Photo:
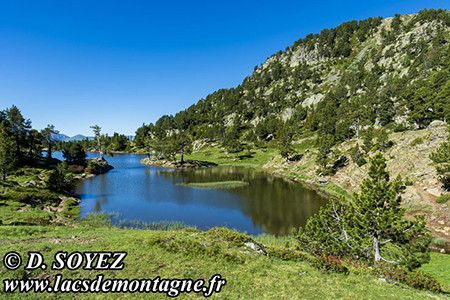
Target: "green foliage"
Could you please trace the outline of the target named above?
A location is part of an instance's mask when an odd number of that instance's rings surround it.
[[[209,257],[215,259],[222,259],[226,261],[241,264],[245,262],[245,259],[235,254],[224,251],[222,251],[221,247],[216,243],[211,244],[211,245],[200,243],[194,240],[186,238],[176,238],[172,236],[161,236],[157,235],[152,237],[149,242],[151,245],[155,245],[161,247],[166,251],[170,253],[176,254],[180,254],[193,257],[204,256]]]
[[[373,128],[371,127],[366,130],[366,131],[363,138],[363,144],[362,148],[365,152],[367,154],[370,152],[374,145],[373,140],[374,135]]]
[[[444,245],[446,244],[446,240],[442,238],[437,238],[433,240],[433,243],[437,245]]]
[[[376,268],[376,274],[385,278],[391,280],[405,284],[413,288],[421,290],[426,290],[438,293],[442,291],[442,287],[440,283],[431,275],[427,273],[422,271],[414,272],[408,272],[408,270],[396,267],[391,264],[382,264]]]
[[[377,137],[377,148],[382,152],[384,152],[393,145],[392,141],[389,141],[388,135],[387,131],[383,128],[379,133]]]
[[[450,198],[450,194],[443,194],[439,196],[436,200],[437,203],[444,203],[448,202],[448,201]]]
[[[445,188],[449,189],[450,187],[450,131],[450,127],[448,127],[449,134],[446,141],[442,143],[436,152],[430,154],[430,159],[434,162],[436,170],[439,175],[439,180],[443,183]]]
[[[349,274],[348,268],[340,261],[339,257],[328,255],[325,252],[322,254],[314,260],[312,264],[315,268],[324,273],[341,273],[347,275]]]
[[[50,160],[52,157],[52,148],[54,147],[55,143],[55,141],[53,135],[59,133],[59,131],[55,129],[54,125],[50,125],[49,123],[46,128],[41,131],[41,133],[44,138],[44,146],[48,147],[47,148],[47,156]]]
[[[269,257],[273,257],[285,261],[305,261],[307,260],[307,256],[303,253],[297,250],[292,249],[284,247],[267,247],[266,252]]]
[[[93,174],[96,174],[97,169],[97,165],[93,163],[91,159],[90,158],[87,162],[86,172]]]
[[[288,161],[289,156],[294,153],[295,150],[292,145],[293,137],[293,135],[289,127],[285,126],[281,126],[278,131],[277,135],[279,140],[278,143],[278,147],[280,155]]]
[[[104,212],[100,212],[102,213],[88,213],[86,217],[87,218],[81,218],[80,221],[81,223],[92,227],[99,228],[111,228],[113,227],[112,220],[114,218],[118,218],[118,214],[114,213],[111,213],[107,214]]]
[[[5,190],[2,196],[3,199],[6,199],[19,202],[28,202],[38,204],[56,205],[60,202],[58,196],[48,190],[44,189],[27,187],[28,188],[20,187],[13,187]]]
[[[423,142],[422,138],[418,137],[414,139],[410,144],[411,147],[414,147],[418,145],[423,144]]]
[[[67,174],[67,170],[68,166],[66,162],[61,162],[63,163],[58,164],[57,168],[51,171],[50,175],[46,181],[46,185],[48,189],[58,192],[71,195],[75,193],[76,188],[74,179],[72,175]]]
[[[190,232],[199,232],[199,230],[193,227],[189,227],[183,222],[171,221],[149,222],[145,222],[141,220],[131,220],[123,219],[118,221],[117,227],[122,228],[136,229],[145,230],[157,230],[164,231],[179,230],[183,229]]]
[[[397,124],[396,124],[393,130],[395,132],[402,132],[410,129],[410,126],[407,125],[403,123],[399,123]]]
[[[82,143],[74,142],[67,142],[69,143],[64,143],[63,148],[63,157],[64,157],[68,164],[81,165],[85,165],[87,155],[81,144]]]
[[[174,145],[175,151],[181,154],[181,163],[185,162],[184,161],[184,155],[192,153],[192,141],[190,137],[186,132],[183,131],[175,135],[174,140]]]
[[[332,153],[332,147],[333,147],[335,143],[334,138],[332,135],[325,135],[319,139],[319,146],[318,144],[319,151],[316,158],[316,164],[320,166],[318,172],[322,173],[324,175],[329,175],[333,172],[332,167],[328,166],[329,163],[331,159],[330,156]]]
[[[14,147],[14,141],[13,136],[8,127],[7,127],[5,122],[0,123],[0,162],[1,180],[5,180],[8,172],[14,170],[17,165],[17,158]]]
[[[355,163],[360,167],[368,162],[366,160],[363,154],[360,150],[359,144],[356,145],[356,146],[351,149],[351,151],[350,155],[354,163]]]
[[[300,246],[304,249],[316,255],[326,252],[333,256],[354,256],[363,257],[370,261],[384,261],[392,263],[399,263],[410,269],[416,268],[429,260],[429,250],[428,246],[431,241],[430,235],[425,230],[424,216],[417,216],[414,221],[403,218],[404,210],[400,205],[401,201],[402,183],[398,176],[394,181],[390,181],[389,174],[386,170],[386,163],[382,155],[378,153],[371,159],[369,169],[369,178],[364,179],[361,185],[361,193],[354,195],[354,202],[349,202],[344,198],[332,198],[325,208],[321,208],[320,212],[309,219],[304,229],[300,229],[297,236]]]
[[[407,177],[404,183],[405,183],[406,186],[411,186],[415,183],[413,181],[408,178],[410,177]]]

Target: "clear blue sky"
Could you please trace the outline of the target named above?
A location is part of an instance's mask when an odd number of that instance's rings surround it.
[[[164,114],[173,114],[188,107],[217,89],[235,87],[271,54],[284,49],[309,33],[318,33],[324,28],[334,27],[345,21],[358,20],[376,16],[391,17],[396,13],[404,14],[415,13],[424,8],[448,8],[448,1],[333,1],[233,1],[46,1],[3,1],[0,7],[0,110],[16,105],[25,117],[31,119],[33,128],[42,129],[48,124],[54,124],[57,130],[70,136],[77,134],[93,135],[89,126],[98,124],[105,133],[133,134],[142,123],[154,122]]]

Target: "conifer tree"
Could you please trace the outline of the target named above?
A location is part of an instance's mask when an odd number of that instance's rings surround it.
[[[112,146],[108,144],[108,137],[107,133],[106,135],[101,134],[101,127],[97,125],[94,125],[89,127],[93,129],[95,136],[95,141],[96,145],[95,146],[95,150],[99,151],[101,161],[102,160],[106,160],[104,158],[104,154],[107,154],[108,156],[112,156],[112,154],[110,151],[110,146]]]
[[[52,125],[48,124],[46,128],[42,130],[41,134],[43,135],[44,139],[44,143],[47,148],[47,155],[48,159],[51,159],[52,157],[52,150],[55,143],[55,140],[53,136],[54,134],[58,134],[60,132],[59,131],[55,129],[54,125]]]
[[[6,179],[7,172],[12,170],[15,168],[17,161],[17,157],[15,154],[15,148],[14,139],[10,131],[5,122],[1,122],[0,125],[0,163],[1,179],[4,180]]]
[[[442,143],[436,152],[430,154],[430,159],[434,162],[436,170],[439,175],[439,179],[444,185],[445,189],[450,189],[450,126],[447,128],[449,133],[446,141]]]
[[[288,161],[289,156],[294,152],[294,149],[292,145],[293,137],[293,135],[290,129],[290,127],[286,126],[281,126],[278,131],[277,135],[279,140],[278,143],[278,148],[280,155]]]
[[[373,136],[373,129],[374,128],[370,127],[365,132],[363,139],[363,144],[362,148],[365,152],[367,154],[369,153],[373,146],[373,140],[372,142]]]
[[[176,146],[177,152],[181,154],[181,162],[183,165],[184,161],[184,154],[188,154],[192,153],[192,141],[188,134],[186,132],[182,131],[176,135],[174,139],[175,144]]]
[[[377,144],[378,148],[381,152],[385,152],[389,147],[391,142],[389,140],[388,134],[386,130],[383,128],[380,132],[377,138]]]
[[[316,162],[319,166],[319,168],[318,172],[323,174],[324,175],[328,175],[330,174],[332,170],[331,169],[327,167],[329,163],[330,158],[330,154],[332,153],[331,147],[335,144],[333,135],[328,134],[319,139],[319,153],[318,153],[316,158]]]
[[[368,173],[369,177],[363,180],[360,194],[354,194],[354,212],[352,220],[353,225],[351,234],[360,240],[361,245],[360,254],[368,258],[373,257],[376,262],[383,261],[390,263],[403,262],[410,268],[415,268],[429,260],[429,249],[430,237],[425,232],[424,216],[418,216],[412,221],[403,218],[405,209],[401,207],[401,193],[404,187],[399,175],[394,181],[390,181],[390,175],[386,170],[386,161],[380,152],[371,159]]]
[[[20,149],[26,137],[26,134],[29,129],[31,129],[31,122],[29,119],[25,119],[22,115],[19,109],[14,105],[10,108],[5,110],[6,121],[9,123],[9,126],[14,137],[15,147],[17,157],[21,155]]]
[[[403,185],[399,176],[394,181],[390,181],[390,176],[386,169],[386,162],[380,152],[371,159],[368,173],[369,177],[363,180],[360,194],[354,194],[354,201],[350,202],[343,198],[333,198],[328,205],[317,214],[308,220],[304,230],[300,229],[297,237],[301,245],[311,252],[317,254],[325,251],[333,255],[354,256],[377,262],[399,263],[413,269],[429,261],[429,245],[431,239],[425,228],[424,215],[418,216],[413,221],[403,218],[405,210],[400,204]]]
[[[62,193],[71,195],[75,193],[76,188],[75,181],[72,175],[67,173],[67,169],[68,165],[67,162],[63,161],[52,171],[46,181],[46,185],[50,190]]]

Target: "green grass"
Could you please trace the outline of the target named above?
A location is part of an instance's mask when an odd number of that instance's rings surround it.
[[[221,165],[250,165],[255,167],[259,167],[269,162],[272,157],[278,154],[277,149],[273,147],[268,147],[264,148],[254,147],[249,153],[245,150],[237,153],[236,158],[234,154],[225,154],[223,149],[218,146],[216,147],[212,147],[209,145],[202,148],[201,150],[193,152],[192,154],[184,156],[186,160],[199,160],[212,162]],[[264,143],[262,144],[266,145],[269,143]],[[178,156],[177,159],[181,159]]]
[[[56,274],[62,274],[64,279],[95,278],[102,273],[106,278],[141,279],[168,278],[209,280],[213,275],[218,274],[227,281],[221,292],[212,296],[213,299],[393,299],[431,299],[435,297],[432,293],[415,290],[408,287],[390,284],[380,281],[377,277],[369,275],[355,275],[323,274],[304,261],[288,261],[274,257],[256,255],[247,247],[227,238],[232,233],[216,234],[194,230],[160,231],[86,227],[73,228],[67,227],[15,226],[2,226],[0,230],[2,241],[0,245],[0,257],[11,251],[18,252],[25,260],[29,251],[38,251],[43,254],[45,263],[49,266],[54,260],[54,256],[58,251],[73,252],[98,251],[127,252],[123,270],[68,270],[37,269],[25,274],[22,267],[14,272],[0,267],[0,276],[1,280],[13,278],[48,278],[53,280]],[[0,298],[32,299],[64,298],[97,299],[135,298],[166,299],[166,294],[151,294],[145,295],[137,293],[109,294],[20,294],[8,295],[0,293]],[[437,266],[439,273],[435,273],[436,268],[432,267],[427,271],[446,282],[445,267],[438,266],[443,259],[448,263],[447,257],[432,255],[431,266]],[[180,299],[197,299],[199,295],[192,293],[179,295]],[[286,243],[283,237],[279,243],[273,240],[272,244]],[[260,238],[269,240],[268,236]]]
[[[433,243],[437,245],[444,245],[446,244],[446,240],[442,238],[437,238],[433,240]]]
[[[427,272],[431,274],[441,283],[444,288],[444,290],[448,290],[450,293],[450,255],[446,255],[438,253],[433,252],[429,255],[431,255],[431,261],[427,264],[422,266],[419,270]]]
[[[0,224],[5,225],[23,225],[27,224],[36,225],[48,225],[57,218],[54,214],[43,209],[46,207],[56,208],[61,202],[61,195],[45,188],[45,184],[41,183],[41,178],[45,178],[48,174],[47,165],[37,168],[26,167],[20,169],[8,176],[6,181],[0,180]],[[73,199],[67,197],[65,204],[65,209],[60,216],[66,219],[74,219],[78,218],[80,208]],[[33,180],[35,184],[29,184]]]
[[[342,196],[349,199],[353,199],[353,196],[349,194],[349,193],[339,186],[331,182],[324,187],[319,188],[319,189],[329,195],[332,195],[337,197]]]
[[[238,187],[245,186],[249,184],[248,182],[238,181],[221,181],[217,182],[209,182],[189,183],[183,183],[178,185],[193,187],[208,189],[232,188]]]

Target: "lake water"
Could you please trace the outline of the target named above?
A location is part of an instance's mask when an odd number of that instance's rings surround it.
[[[80,216],[84,217],[91,212],[119,212],[120,218],[131,220],[139,219],[146,222],[161,221],[181,221],[188,225],[194,225],[203,231],[216,226],[223,226],[256,235],[262,233],[281,235],[289,234],[293,227],[303,226],[308,218],[318,212],[319,208],[327,203],[326,199],[320,196],[316,192],[301,185],[254,169],[243,167],[221,167],[185,170],[178,170],[142,165],[139,161],[146,156],[130,154],[117,154],[113,157],[106,157],[107,161],[116,168],[91,179],[78,180],[77,185],[77,192],[82,200]],[[178,185],[182,183],[224,181],[235,180],[248,182],[249,185],[228,189],[203,189]],[[89,153],[89,158],[99,156],[94,153]],[[54,157],[61,158],[61,153],[56,152]]]

